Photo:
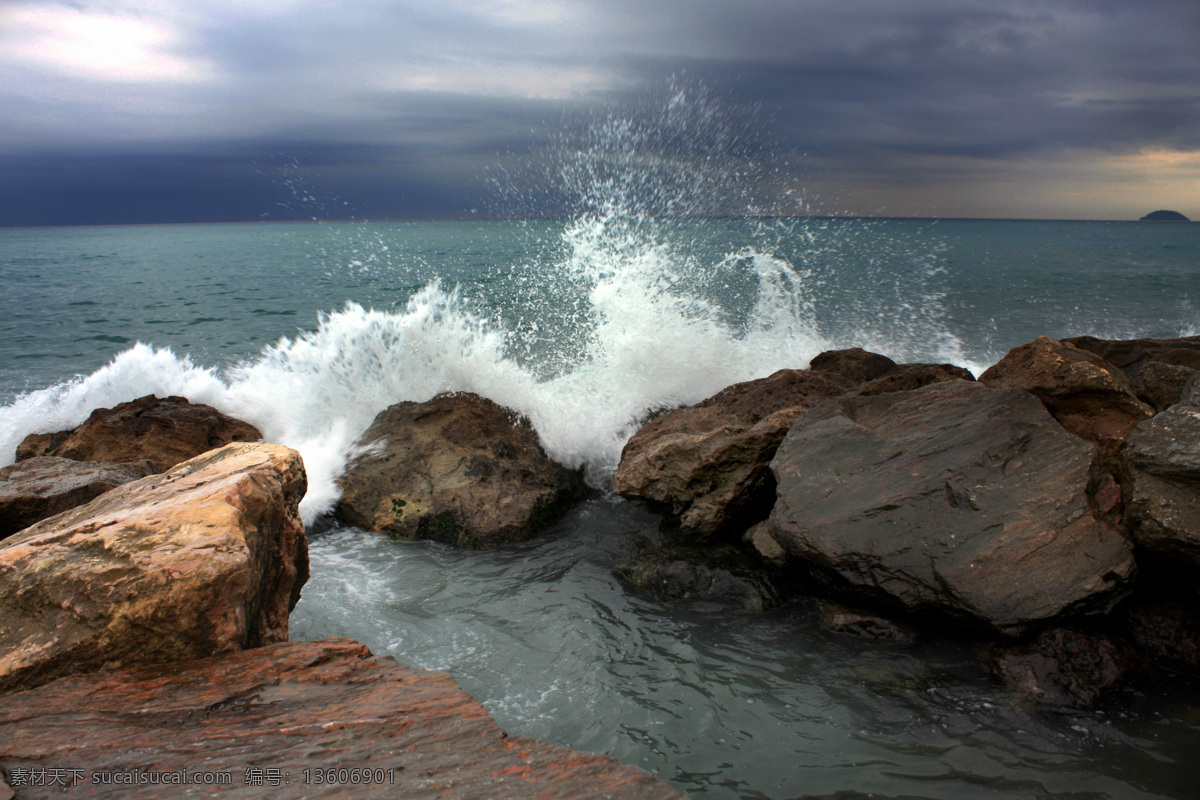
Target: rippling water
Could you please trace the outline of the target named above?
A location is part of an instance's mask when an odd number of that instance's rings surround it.
[[[345,634],[416,665],[450,671],[508,730],[611,755],[654,772],[698,798],[926,798],[933,800],[1044,798],[1083,800],[1193,797],[1199,784],[1200,692],[1187,681],[1169,682],[1154,695],[1131,693],[1098,711],[1054,713],[1023,707],[988,677],[979,653],[969,643],[929,642],[913,647],[840,637],[818,629],[810,602],[801,599],[766,614],[702,603],[662,604],[632,596],[613,577],[612,567],[632,554],[637,531],[656,520],[620,500],[594,495],[544,538],[497,552],[462,552],[434,543],[402,543],[354,529],[332,529],[312,540],[313,576],[293,617],[293,635],[303,638]]]

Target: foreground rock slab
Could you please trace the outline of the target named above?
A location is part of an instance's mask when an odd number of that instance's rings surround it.
[[[773,501],[774,483],[768,465],[788,429],[805,410],[854,388],[853,381],[832,372],[781,370],[765,378],[734,385],[693,406],[671,411],[641,428],[625,445],[615,478],[615,491],[641,507],[664,516],[669,523],[678,524],[684,534],[702,539],[737,534],[766,517]]]
[[[908,392],[833,400],[806,413],[789,432],[770,466],[778,482],[778,496],[767,530],[789,557],[811,564],[836,588],[876,602],[901,606],[910,611],[937,611],[984,623],[1007,633],[1018,633],[1057,616],[1075,611],[1107,610],[1135,569],[1131,543],[1113,523],[1121,497],[1111,477],[1102,469],[1096,448],[1061,429],[1032,394],[955,380]]]
[[[190,403],[186,398],[174,396],[163,398],[150,395],[111,408],[96,409],[83,424],[73,430],[29,436],[17,447],[17,461],[41,455],[57,456],[81,461],[126,462],[150,460],[162,471],[203,453],[236,441],[254,442],[262,438],[261,432],[254,426],[226,415],[211,406]]]
[[[0,540],[41,520],[82,504],[116,487],[157,472],[156,465],[146,461],[123,464],[78,461],[55,457],[39,456],[0,469]]]
[[[490,400],[471,393],[442,394],[425,403],[403,402],[381,412],[359,441],[365,454],[339,480],[344,493],[336,514],[347,523],[404,539],[433,539],[464,547],[492,547],[530,538],[559,517],[586,493],[581,475],[547,458],[530,424]]]
[[[288,643],[186,663],[65,678],[35,690],[6,695],[0,703],[0,762],[18,798],[162,798],[167,797],[447,799],[686,800],[684,795],[646,773],[608,758],[505,734],[476,702],[445,674],[403,666],[346,638],[307,643]],[[181,780],[186,773],[188,785],[150,784],[149,778]],[[33,784],[54,775],[72,787]]]
[[[0,542],[0,691],[33,686],[73,673],[195,658],[287,640],[289,613],[308,574],[307,543],[297,507],[307,485],[299,453],[284,447],[264,444],[233,444],[183,463],[168,472],[125,484],[83,505],[36,524]]]

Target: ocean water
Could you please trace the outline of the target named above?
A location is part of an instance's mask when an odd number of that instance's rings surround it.
[[[410,663],[449,671],[511,731],[611,755],[653,771],[698,798],[1186,798],[1200,786],[1200,692],[1189,680],[1169,678],[1159,690],[1130,692],[1096,711],[1050,713],[1020,706],[989,678],[969,645],[946,642],[907,647],[842,639],[820,631],[805,600],[760,615],[709,605],[656,603],[628,593],[611,574],[652,518],[606,492],[622,445],[643,418],[659,409],[697,401],[729,384],[804,365],[825,349],[862,345],[902,361],[954,362],[978,372],[1036,335],[1175,336],[1200,333],[1200,225],[1079,222],[745,218],[668,220],[606,207],[563,220],[223,225],[1,230],[0,238],[0,465],[26,434],[72,427],[94,410],[150,393],[184,395],[255,423],[269,439],[301,450],[311,479],[302,510],[312,527],[312,575],[292,619],[294,638],[348,635]],[[476,391],[528,415],[553,458],[587,470],[593,495],[539,540],[494,552],[461,552],[433,543],[403,543],[328,522],[337,484],[357,437],[383,407],[449,390]]]

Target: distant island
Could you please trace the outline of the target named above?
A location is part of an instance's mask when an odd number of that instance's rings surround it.
[[[1179,212],[1168,210],[1157,210],[1141,218],[1140,221],[1165,221],[1186,222],[1191,221],[1185,216]]]

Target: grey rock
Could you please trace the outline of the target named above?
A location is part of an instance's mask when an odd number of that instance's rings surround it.
[[[1113,521],[1120,497],[1110,476],[1102,469],[1097,448],[1063,431],[1035,397],[1022,391],[953,380],[908,392],[833,400],[811,410],[797,420],[770,464],[778,484],[778,497],[769,521],[769,532],[791,558],[811,564],[832,586],[863,598],[900,604],[911,611],[934,610],[1016,634],[1073,611],[1106,611],[1118,598],[1135,568],[1131,543]]]

